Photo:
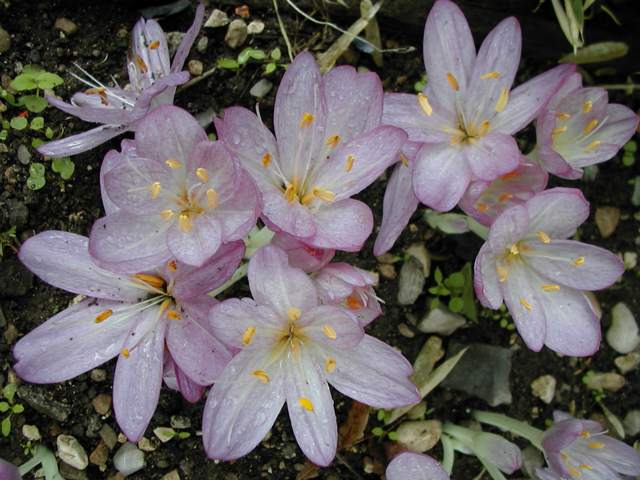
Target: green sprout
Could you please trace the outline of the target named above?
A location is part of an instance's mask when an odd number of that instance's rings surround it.
[[[245,65],[251,62],[260,62],[264,63],[264,75],[271,75],[278,67],[285,68],[287,65],[279,63],[281,58],[281,52],[279,48],[275,48],[268,55],[264,50],[247,47],[240,52],[236,59],[225,57],[219,57],[217,61],[218,68],[236,71]]]
[[[445,279],[440,268],[436,268],[434,274],[434,278],[436,285],[429,288],[428,292],[435,297],[431,301],[430,307],[433,309],[438,307],[444,299],[443,297],[449,297],[447,305],[450,311],[455,313],[459,313],[473,321],[477,321],[477,311],[474,299],[471,263],[467,263],[460,271],[452,273]]]
[[[623,148],[623,153],[622,162],[625,167],[632,167],[635,163],[635,156],[637,149],[637,143],[633,140],[631,140],[625,144]]]
[[[29,170],[29,176],[27,179],[27,185],[30,189],[34,190],[38,190],[42,188],[46,183],[45,176],[45,166],[41,163],[35,162],[30,165]]]
[[[10,87],[19,92],[36,92],[30,94],[21,96],[18,100],[16,106],[23,106],[32,113],[40,113],[49,105],[44,97],[40,95],[40,90],[52,90],[57,86],[63,84],[63,79],[55,73],[48,72],[40,67],[32,65],[24,66],[22,73],[11,81]]]
[[[10,383],[3,388],[1,392],[5,401],[0,401],[0,413],[7,414],[0,423],[0,432],[3,437],[8,437],[11,430],[11,419],[12,415],[24,412],[24,406],[19,403],[15,403],[15,395],[18,385]]]
[[[4,248],[8,247],[12,249],[16,250],[14,245],[17,241],[16,232],[16,226],[12,226],[7,230],[3,232],[0,232],[0,257],[2,257],[4,252]]]
[[[63,180],[68,180],[73,174],[75,169],[75,165],[72,160],[68,157],[59,158],[53,159],[52,166],[52,170],[60,175]]]

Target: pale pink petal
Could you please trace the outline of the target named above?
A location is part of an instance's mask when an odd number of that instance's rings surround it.
[[[281,230],[293,236],[303,239],[310,239],[316,232],[316,227],[313,215],[310,210],[296,201],[290,203],[285,199],[283,191],[274,187],[261,190],[263,203],[263,214],[270,223],[274,225],[276,230]]]
[[[417,155],[413,178],[413,189],[418,199],[431,208],[441,211],[451,210],[461,199],[471,179],[471,172],[462,150],[447,143],[427,144],[421,148]]]
[[[100,103],[100,97],[97,95],[83,95],[85,98],[97,101],[97,106],[88,106],[96,104],[92,102],[81,102],[85,105],[76,105],[71,103],[67,103],[53,96],[47,96],[46,99],[51,105],[66,113],[77,117],[86,122],[97,123],[112,125],[123,125],[128,124],[138,119],[132,114],[131,110],[127,110],[111,105],[105,106]]]
[[[359,251],[373,230],[373,216],[369,207],[361,201],[349,198],[320,207],[314,214],[314,220],[317,226],[315,235],[307,240],[312,246],[340,250],[351,252]]]
[[[471,145],[463,149],[465,155],[469,163],[472,172],[475,177],[484,180],[490,181],[510,172],[518,166],[521,154],[515,139],[511,136],[497,132],[493,132],[484,136]]]
[[[449,480],[449,476],[439,463],[430,457],[426,455],[410,452],[404,452],[395,457],[388,466],[386,472],[386,480]]]
[[[166,239],[166,244],[173,255],[179,261],[194,266],[202,266],[219,248],[222,241],[222,229],[220,223],[214,218],[212,218],[208,215],[200,215],[193,221],[192,228],[188,231],[184,231],[177,222],[168,229]]]
[[[356,287],[365,287],[376,283],[375,278],[370,273],[346,263],[331,263],[324,268],[315,275],[314,280],[318,289],[320,297],[323,302],[332,302],[341,301],[351,294]]]
[[[330,348],[334,347],[351,349],[361,341],[364,335],[364,331],[355,318],[345,309],[330,305],[320,305],[310,310],[302,312],[302,316],[299,321],[299,325],[304,333],[324,348]]]
[[[358,401],[376,408],[394,408],[412,404],[421,400],[415,385],[408,378],[413,372],[411,365],[401,354],[391,347],[369,335],[365,335],[355,347],[347,349],[334,348],[333,352],[336,368],[326,374],[327,380],[331,385],[345,395]],[[375,362],[370,361],[375,358]]]
[[[143,435],[155,411],[159,397],[163,375],[163,366],[166,320],[158,323],[157,327],[151,332],[132,350],[128,352],[128,357],[123,354],[119,357],[114,375],[113,396],[113,407],[116,418],[121,429],[130,441],[137,442]]]
[[[285,402],[283,387],[284,374],[281,370],[279,362],[269,362],[265,355],[256,355],[257,352],[248,350],[241,352],[233,358],[209,393],[204,409],[202,426],[204,447],[208,457],[217,460],[234,460],[247,454],[259,444],[270,430]],[[259,376],[253,375],[257,370],[263,372],[268,378],[266,384]]]
[[[93,226],[89,240],[89,252],[97,264],[116,272],[133,273],[149,270],[164,263],[173,257],[166,244],[166,232],[169,225],[158,217],[132,215],[125,212],[119,211],[96,221]]]
[[[123,161],[124,155],[116,150],[109,150],[103,160],[100,170],[100,190],[103,207],[106,215],[116,212],[119,208],[108,196],[105,186],[105,176],[109,172]]]
[[[170,63],[168,47],[166,36],[159,24],[154,20],[141,18],[135,25],[131,32],[127,66],[130,84],[138,91],[153,85],[155,79],[170,73]]]
[[[286,375],[285,390],[290,421],[298,444],[307,458],[316,465],[323,466],[329,465],[335,456],[337,444],[337,427],[333,402],[327,382],[307,350],[301,349],[299,358],[295,360],[289,360],[284,363]]]
[[[455,104],[455,98],[464,94],[467,88],[476,57],[475,44],[468,24],[462,12],[456,4],[448,0],[437,0],[428,15],[424,31],[423,46],[424,60],[430,87],[433,91],[434,97],[439,99],[441,103],[452,109]],[[458,91],[454,91],[451,85],[452,81],[447,79],[452,74],[458,86]]]
[[[313,272],[319,270],[329,263],[335,254],[335,250],[331,249],[321,249],[312,247],[294,237],[283,232],[277,232],[272,239],[271,244],[285,250],[288,256],[290,266],[304,270],[306,272]]]
[[[102,125],[90,130],[74,135],[40,145],[37,149],[39,153],[47,157],[56,158],[75,155],[85,152],[129,130],[128,126],[124,125]]]
[[[540,231],[544,232],[552,238],[557,238],[561,239],[569,237],[574,234],[578,226],[582,224],[589,217],[589,204],[579,189],[557,187],[539,193],[526,202],[529,220],[529,232],[535,233]]]
[[[212,213],[220,224],[222,228],[222,234],[225,241],[239,240],[245,237],[255,225],[261,209],[261,201],[260,196],[253,181],[247,173],[241,171],[239,172],[235,190],[227,201],[218,206]]]
[[[249,283],[252,295],[258,305],[266,305],[271,307],[285,319],[288,315],[289,308],[294,307],[304,312],[309,310],[318,304],[317,292],[313,283],[306,273],[299,269],[290,267],[286,253],[282,250],[273,246],[265,246],[258,250],[252,257],[249,263],[248,274]]]
[[[138,287],[125,275],[119,275],[103,269],[97,266],[89,255],[87,237],[63,231],[45,231],[29,239],[23,243],[18,255],[23,264],[42,280],[58,288],[75,293],[92,297],[113,300],[134,301],[146,293]]]
[[[526,207],[522,205],[515,205],[504,212],[495,220],[489,232],[488,240],[488,244],[493,254],[499,254],[509,249],[515,243],[522,239],[529,230],[529,217]]]
[[[476,294],[481,303],[488,308],[497,309],[503,304],[503,298],[496,269],[496,259],[486,242],[481,248],[475,260],[474,267],[474,286]]]
[[[130,304],[92,299],[85,300],[62,311],[20,339],[12,350],[16,363],[13,368],[22,379],[33,383],[55,383],[65,381],[94,368],[116,356],[121,350],[132,323],[136,321],[136,316],[125,310]],[[108,310],[112,310],[113,314],[101,323],[96,323],[96,316]]]
[[[171,72],[179,72],[183,67],[190,50],[202,26],[205,12],[205,7],[203,3],[199,3],[197,7],[193,23],[185,34],[174,56],[171,66]]]
[[[197,184],[202,204],[206,204],[206,198],[203,194],[209,189],[215,190],[219,204],[229,201],[238,188],[238,178],[241,170],[229,151],[221,141],[212,142],[207,140],[199,143],[195,146],[186,163],[186,184],[193,187]],[[207,172],[207,180],[203,182],[202,169]]]
[[[173,365],[176,384],[177,389],[179,390],[185,400],[191,403],[197,403],[202,397],[206,389],[204,386],[200,385],[187,376],[180,368],[177,364]],[[167,382],[166,369],[166,363],[165,366],[165,378],[164,376],[165,383]]]
[[[156,303],[156,304],[149,306],[138,314],[135,322],[131,322],[129,332],[128,332],[123,345],[124,348],[130,351],[137,347],[142,342],[148,338],[146,337],[157,328],[159,324],[165,322],[164,310]]]

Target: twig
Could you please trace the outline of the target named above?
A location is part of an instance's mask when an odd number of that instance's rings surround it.
[[[217,66],[215,66],[210,69],[204,72],[199,76],[193,78],[181,86],[177,90],[177,94],[187,89],[205,79],[212,75],[217,69]]]
[[[273,0],[274,9],[276,14],[279,26],[284,40],[287,47],[288,55],[291,61],[293,61],[293,51],[292,46],[290,42],[283,22],[279,12],[278,4],[277,0]]]
[[[603,85],[599,85],[600,88],[603,88],[609,90],[636,90],[640,89],[640,84],[607,84]]]
[[[362,480],[362,478],[357,471],[352,468],[350,464],[348,464],[344,458],[338,453],[336,453],[336,458],[355,476],[358,480]]]

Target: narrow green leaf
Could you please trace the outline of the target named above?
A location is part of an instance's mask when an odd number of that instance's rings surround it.
[[[579,49],[576,53],[569,54],[564,56],[559,61],[563,63],[570,63],[583,64],[603,62],[619,58],[627,55],[629,48],[627,44],[623,42],[598,42]]]
[[[17,385],[14,383],[8,383],[3,389],[3,396],[11,403],[13,402],[17,389]]]
[[[222,58],[218,58],[217,63],[218,68],[233,70],[237,70],[239,67],[239,65],[237,61],[233,59],[229,58],[221,57]]]
[[[1,432],[4,437],[8,437],[10,433],[11,427],[11,423],[10,416],[8,416],[2,420],[1,425]]]

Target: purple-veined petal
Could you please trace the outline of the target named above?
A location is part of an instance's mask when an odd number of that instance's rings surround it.
[[[113,397],[113,408],[120,428],[130,441],[137,442],[143,435],[156,409],[162,383],[165,334],[167,321],[160,321],[154,330],[148,333],[146,337],[133,349],[128,352],[128,356],[121,354],[118,359],[114,376]]]
[[[255,448],[270,430],[285,401],[283,386],[284,374],[281,370],[280,362],[268,362],[268,354],[259,351],[245,350],[237,354],[226,367],[222,375],[209,393],[203,415],[203,442],[208,458],[222,460],[233,460],[245,455]],[[259,371],[265,375],[258,376],[253,373]]]
[[[205,12],[205,7],[203,3],[199,3],[197,7],[193,23],[185,34],[174,56],[171,66],[171,71],[175,73],[181,70],[195,40],[202,26]]]
[[[38,152],[47,157],[56,158],[75,155],[85,152],[129,130],[129,125],[102,125],[90,130],[41,145],[37,148]]]
[[[131,323],[131,327],[124,340],[123,349],[130,351],[136,348],[142,342],[147,339],[147,335],[154,331],[160,323],[165,322],[165,309],[161,308],[160,304],[161,298],[157,301],[153,302],[137,316],[136,321]]]
[[[528,264],[543,277],[565,286],[582,290],[599,290],[607,287],[614,283],[624,272],[624,264],[618,256],[602,248],[571,240],[552,240],[547,244],[537,241],[527,242],[528,247],[522,254]]]
[[[138,118],[144,117],[155,107],[163,105],[172,106],[176,86],[184,84],[189,80],[190,76],[188,72],[184,71],[185,72],[173,73],[157,79],[151,86],[143,90],[136,100],[133,112]]]
[[[504,110],[495,116],[491,124],[492,129],[506,134],[514,134],[522,129],[535,119],[538,114],[562,84],[575,70],[575,65],[565,64],[549,70],[535,77],[512,90],[507,104]]]
[[[573,167],[555,149],[553,132],[556,128],[557,116],[557,112],[552,110],[542,111],[536,122],[537,146],[531,156],[538,160],[544,169],[553,174],[562,178],[575,179],[582,177],[582,171]]]
[[[517,167],[521,156],[518,146],[515,140],[512,136],[503,134],[498,132],[491,132],[463,150],[464,154],[467,159],[472,172],[475,177],[484,180],[490,181],[510,172]]]
[[[535,233],[542,231],[552,238],[557,238],[561,239],[569,237],[574,234],[576,230],[589,216],[589,204],[579,189],[557,187],[539,193],[526,202],[529,220],[529,232]]]
[[[363,338],[364,332],[362,328],[357,321],[347,310],[330,305],[320,305],[310,310],[302,312],[302,316],[298,323],[304,334],[309,336],[313,341],[319,343],[324,347],[351,348],[355,347]]]
[[[177,264],[175,283],[172,290],[172,296],[182,302],[207,293],[222,285],[234,272],[242,259],[245,249],[244,243],[240,241],[235,241],[221,246],[217,251],[215,255],[211,257],[200,267],[195,267],[185,264]]]
[[[96,221],[93,226],[89,240],[89,253],[98,265],[116,272],[133,273],[149,270],[164,263],[173,257],[167,246],[165,238],[167,229],[170,225],[162,221],[159,216],[138,216],[119,211]]]
[[[191,403],[197,403],[202,397],[206,389],[205,386],[200,385],[190,378],[181,370],[179,366],[173,363],[174,374],[175,376],[176,386],[182,395],[184,399]],[[165,366],[165,383],[167,382],[166,371],[166,363]]]
[[[449,480],[449,476],[440,464],[429,456],[411,452],[404,452],[395,457],[389,464],[386,471],[386,476],[387,480]]]
[[[316,232],[316,227],[313,215],[309,209],[296,201],[288,202],[285,197],[283,191],[275,187],[270,187],[267,189],[261,188],[263,204],[263,214],[269,222],[284,232],[301,239],[310,239]]]
[[[261,199],[254,183],[249,175],[243,171],[240,171],[238,177],[235,191],[227,201],[217,207],[213,213],[221,226],[224,241],[240,240],[246,236],[255,225],[261,209]]]
[[[487,243],[494,254],[499,254],[508,249],[515,243],[519,241],[527,233],[529,225],[529,218],[527,208],[523,205],[515,205],[502,213],[494,222],[489,232]]]
[[[65,381],[94,368],[116,356],[120,351],[133,322],[138,318],[130,304],[101,300],[89,299],[72,306],[54,316],[19,340],[14,347],[13,353],[16,363],[13,368],[22,379],[34,383],[53,383]],[[110,310],[114,313],[99,324],[95,321],[98,316]]]
[[[23,264],[42,280],[58,288],[78,294],[96,298],[124,301],[134,301],[147,293],[134,283],[125,275],[121,275],[108,271],[97,266],[89,255],[87,237],[63,231],[45,231],[31,238],[24,242],[19,252],[19,257]]]
[[[176,259],[181,262],[197,267],[201,266],[212,256],[216,253],[222,243],[222,229],[220,224],[216,219],[206,215],[200,215],[193,222],[191,228],[185,231],[178,223],[174,223],[168,230],[166,240],[168,248]]]
[[[434,97],[440,99],[440,103],[453,111],[456,96],[464,96],[476,58],[475,44],[468,24],[462,12],[456,4],[448,0],[437,0],[428,15],[424,31],[423,46],[424,60],[430,87],[433,91]]]
[[[640,453],[634,448],[621,441],[605,435],[597,438],[599,441],[604,444],[604,448],[597,451],[593,456],[616,472],[622,475],[636,476],[640,475]]]
[[[252,257],[249,263],[248,272],[249,285],[253,297],[258,305],[269,305],[286,320],[289,308],[294,307],[304,312],[309,310],[318,304],[317,292],[311,279],[302,270],[290,267],[286,253],[282,250],[273,246],[265,246],[258,250]]]
[[[101,165],[100,172],[100,190],[103,207],[106,215],[116,212],[119,208],[108,196],[105,185],[105,176],[114,168],[121,163],[123,159],[123,155],[116,150],[110,150],[105,156]]]
[[[398,152],[406,140],[408,135],[398,128],[387,126],[380,126],[368,132],[337,148],[327,161],[320,166],[318,173],[312,180],[313,184],[330,191],[335,194],[334,202],[346,199],[358,193],[375,181],[387,168],[396,161]],[[315,202],[323,202],[318,198]]]
[[[206,134],[193,117],[187,112],[177,107],[170,105],[164,105],[155,109],[138,124],[136,131],[136,143],[138,155],[164,163],[167,159],[174,159],[185,165],[190,154],[197,144],[208,139]]]
[[[451,210],[461,199],[471,179],[471,171],[461,148],[450,146],[447,142],[437,144],[425,144],[419,151],[415,162],[413,180],[413,189],[418,199],[423,203],[436,210],[443,211]]]
[[[297,443],[310,461],[320,466],[326,466],[330,464],[335,456],[337,444],[337,427],[333,402],[327,382],[315,363],[306,349],[301,349],[299,358],[284,361],[284,368],[286,373],[285,391],[289,416]]]
[[[346,349],[332,348],[336,367],[330,372],[326,373],[327,381],[335,388],[345,395],[358,401],[376,408],[393,408],[413,404],[421,400],[415,385],[410,381],[409,376],[414,372],[409,362],[399,353],[391,347],[369,335],[365,335],[355,347]],[[370,361],[375,358],[375,362]]]
[[[98,106],[89,106],[89,104],[80,106],[65,102],[53,96],[47,96],[46,98],[49,104],[66,113],[79,118],[84,121],[94,123],[99,123],[107,125],[127,125],[133,122],[139,118],[134,115],[131,110],[127,110],[114,106],[106,105],[108,106],[101,105],[98,100]],[[95,98],[101,98],[96,95]],[[95,97],[92,94],[91,98]]]
[[[580,436],[583,430],[581,422],[574,420],[556,421],[556,422],[550,429],[546,431],[543,439],[542,444],[547,461],[554,471],[564,475],[569,475],[563,460],[562,450],[570,446],[574,443],[576,439]]]
[[[321,270],[314,278],[320,297],[323,302],[334,302],[343,300],[351,294],[356,287],[365,287],[376,284],[376,278],[370,273],[346,263],[331,263]]]
[[[373,215],[369,207],[361,201],[349,198],[322,206],[315,212],[314,217],[317,227],[315,235],[307,241],[315,247],[340,250],[350,252],[355,252],[360,250],[362,246],[373,230]]]
[[[492,309],[497,309],[503,304],[503,298],[496,269],[496,259],[486,242],[481,248],[475,260],[474,267],[474,288],[477,296],[481,303],[485,306]]]
[[[186,183],[190,186],[199,185],[199,189],[203,192],[210,188],[216,190],[218,203],[224,203],[229,200],[238,188],[239,167],[228,149],[225,148],[223,143],[219,141],[213,142],[207,140],[197,144],[188,159],[186,165]]]
[[[290,266],[304,270],[306,272],[313,272],[319,270],[329,263],[335,254],[335,250],[331,249],[321,249],[312,247],[294,237],[283,232],[277,232],[272,239],[271,244],[285,250],[288,256]]]

